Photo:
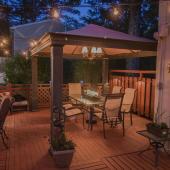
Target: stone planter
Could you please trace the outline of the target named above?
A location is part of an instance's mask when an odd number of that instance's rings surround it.
[[[54,151],[52,148],[51,152],[56,164],[58,168],[69,168],[70,165],[72,161],[73,157],[73,155],[75,151],[74,149],[72,150],[57,151]]]

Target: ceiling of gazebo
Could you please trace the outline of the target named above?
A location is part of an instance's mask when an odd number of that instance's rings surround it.
[[[67,58],[82,58],[82,50],[83,46],[91,47],[90,46],[102,47],[103,55],[104,53],[103,57],[139,57],[156,56],[156,50],[157,42],[152,40],[147,39],[134,36],[120,32],[112,30],[99,26],[90,24],[82,28],[64,33],[50,33],[43,36],[39,41],[36,47],[35,47],[31,50],[32,55],[38,54],[38,53],[42,55],[50,56],[51,46],[51,44],[59,44],[59,42],[64,45],[63,49],[64,57]],[[53,43],[50,43],[50,41],[53,41]]]

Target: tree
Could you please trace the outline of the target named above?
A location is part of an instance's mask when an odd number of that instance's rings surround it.
[[[18,55],[14,57],[8,59],[5,65],[5,77],[6,75],[5,81],[9,83],[18,84],[27,84],[31,83],[31,61],[30,59],[26,59],[23,57]]]
[[[102,72],[101,60],[80,60],[78,61],[74,61],[74,67],[73,78],[74,82],[78,82],[83,81],[86,83],[95,83],[93,84],[100,83],[101,81],[101,70]]]

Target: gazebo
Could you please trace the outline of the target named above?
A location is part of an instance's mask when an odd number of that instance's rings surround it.
[[[82,55],[81,50],[84,46],[93,47],[99,47],[103,49],[104,54],[102,57],[104,58],[103,63],[103,73],[104,81],[107,81],[107,73],[108,75],[107,59],[117,57],[123,56],[130,57],[141,57],[156,56],[157,43],[156,41],[138,37],[134,36],[124,33],[112,30],[99,26],[91,24],[79,29],[66,32],[55,32],[47,33],[38,41],[36,46],[31,49],[30,48],[30,52],[32,57],[32,99],[33,107],[36,108],[37,98],[37,56],[41,55],[46,56],[50,56],[51,58],[51,108],[55,108],[59,110],[62,108],[62,94],[63,72],[63,58],[69,58],[71,59],[76,58],[83,59]],[[52,109],[52,117],[59,117],[59,115],[55,115],[54,110]]]

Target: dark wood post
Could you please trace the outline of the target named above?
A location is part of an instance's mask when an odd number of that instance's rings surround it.
[[[109,69],[109,62],[108,58],[104,58],[102,62],[102,82],[103,84],[108,83]]]
[[[37,60],[39,59],[35,56],[33,57],[32,58],[32,87],[31,102],[31,110],[33,111],[37,109],[38,105],[38,65]]]
[[[52,45],[51,50],[51,140],[52,140],[59,135],[62,129],[62,125],[63,125],[61,121],[62,113],[62,94],[63,76],[63,45]]]

